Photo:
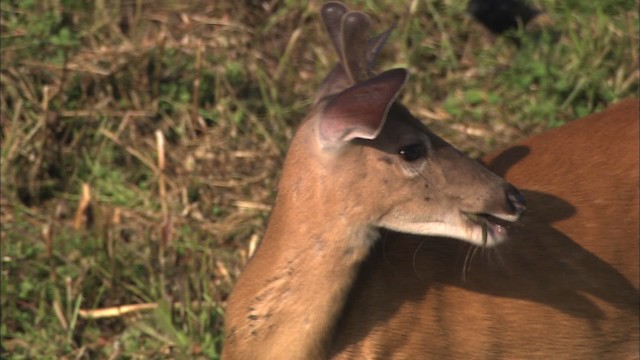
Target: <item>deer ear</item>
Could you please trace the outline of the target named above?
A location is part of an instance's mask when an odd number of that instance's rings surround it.
[[[318,115],[318,130],[320,139],[324,144],[333,145],[355,139],[375,139],[382,129],[389,109],[407,80],[408,75],[405,69],[399,68],[390,70],[348,88],[330,99]]]

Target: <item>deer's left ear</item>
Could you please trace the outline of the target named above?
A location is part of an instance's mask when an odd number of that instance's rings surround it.
[[[399,68],[390,70],[348,88],[329,100],[317,116],[317,124],[320,141],[326,145],[334,145],[354,139],[375,139],[383,127],[389,109],[406,82],[409,75],[405,69]]]

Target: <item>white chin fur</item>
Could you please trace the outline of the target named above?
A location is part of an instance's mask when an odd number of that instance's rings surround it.
[[[456,226],[441,222],[432,222],[428,223],[405,223],[400,226],[393,224],[383,224],[382,226],[388,229],[400,232],[418,235],[431,236],[448,237],[457,239],[468,242],[475,245],[489,247],[495,246],[507,240],[507,231],[502,225],[493,224],[487,226],[486,237],[486,243],[483,239],[483,229],[481,225],[477,224],[461,224]]]

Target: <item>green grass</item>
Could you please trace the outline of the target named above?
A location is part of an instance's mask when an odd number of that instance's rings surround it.
[[[1,253],[2,359],[217,358],[221,348],[225,301],[255,241],[262,235],[288,140],[310,106],[315,89],[337,60],[317,18],[320,2],[276,1],[250,2],[99,1],[1,0],[0,138],[1,142]],[[435,131],[475,157],[529,135],[585,115],[638,92],[638,2],[625,0],[585,1],[538,0],[535,4],[547,12],[537,31],[515,31],[520,47],[507,37],[494,37],[464,14],[466,2],[445,0],[396,2],[360,0],[348,4],[372,15],[377,32],[397,18],[399,24],[378,63],[378,68],[409,67],[411,79],[402,96],[406,105]],[[157,309],[107,318],[86,319],[79,310],[156,302]],[[90,187],[91,205],[78,213],[84,183]],[[158,147],[156,131],[163,133],[164,149]]]

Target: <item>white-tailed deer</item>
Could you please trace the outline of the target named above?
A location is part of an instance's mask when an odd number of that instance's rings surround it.
[[[585,119],[522,144],[531,151],[520,164],[511,152],[493,159],[490,166],[502,173],[509,166],[508,179],[527,189],[533,210],[507,234],[505,223],[517,221],[525,208],[522,196],[516,189],[433,134],[395,100],[407,77],[405,69],[393,69],[374,76],[369,67],[389,32],[367,42],[370,20],[364,13],[348,11],[341,3],[329,2],[322,9],[322,19],[342,61],[323,83],[313,108],[294,136],[286,159],[274,208],[262,243],[240,277],[227,305],[224,359],[435,358],[593,358],[630,354],[638,340],[638,231],[637,114],[637,102],[613,113],[612,118]],[[475,246],[492,247],[501,243],[496,249],[483,249],[473,258]]]
[[[363,266],[335,332],[331,355],[336,358],[375,359],[638,359],[639,350],[638,233],[638,185],[638,110],[640,105],[636,99],[621,102],[604,111],[527,140],[485,159],[491,169],[522,190],[529,207],[526,215],[509,229],[509,239],[498,247],[478,250],[464,243],[442,238],[428,238],[385,231]]]

